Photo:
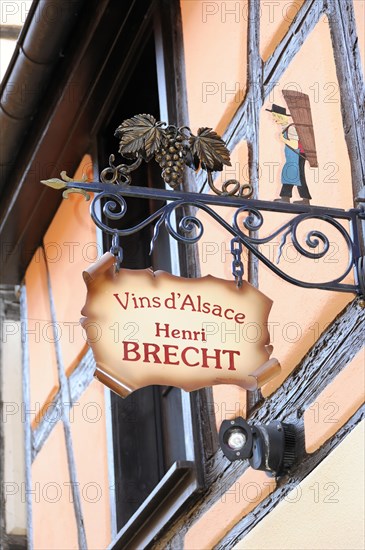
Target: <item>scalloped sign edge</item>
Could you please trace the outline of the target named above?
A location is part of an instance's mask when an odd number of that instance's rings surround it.
[[[95,377],[119,395],[125,397],[137,389],[151,385],[168,385],[191,391],[219,384],[234,384],[249,390],[256,390],[282,371],[278,360],[270,357],[272,351],[268,328],[268,318],[273,301],[246,281],[239,289],[234,282],[220,279],[210,275],[195,279],[191,279],[175,276],[163,271],[121,269],[116,273],[113,255],[108,252],[82,273],[87,289],[87,298],[81,313],[83,317],[80,321],[86,333],[88,343],[93,351],[96,364]]]

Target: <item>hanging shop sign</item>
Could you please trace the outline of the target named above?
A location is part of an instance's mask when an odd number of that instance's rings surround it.
[[[108,252],[83,274],[87,289],[86,303],[82,311],[82,324],[96,361],[96,377],[102,382],[123,397],[140,388],[151,384],[174,386],[190,391],[217,384],[234,384],[250,390],[256,389],[280,372],[280,366],[277,360],[269,357],[273,347],[269,345],[268,316],[273,302],[245,281],[239,289],[234,281],[226,281],[210,276],[194,279],[181,278],[162,271],[121,269],[116,272],[114,255]]]
[[[166,124],[147,114],[139,114],[122,122],[114,133],[119,139],[119,153],[130,162],[117,164],[114,155],[109,156],[109,166],[103,169],[98,182],[74,181],[63,171],[60,179],[42,180],[43,184],[62,191],[64,199],[73,193],[80,193],[89,201],[91,192],[95,193],[90,209],[91,216],[98,228],[111,237],[112,249],[84,273],[88,292],[82,323],[96,360],[96,377],[123,397],[139,388],[153,384],[175,386],[190,391],[217,384],[236,384],[249,390],[255,390],[281,371],[278,361],[272,357],[267,322],[272,302],[256,289],[243,281],[242,246],[283,280],[300,287],[365,294],[365,257],[361,255],[359,224],[365,217],[362,193],[356,200],[361,206],[347,210],[309,205],[310,195],[303,179],[300,195],[302,200],[290,204],[286,188],[282,190],[280,199],[265,201],[252,198],[254,187],[232,179],[225,181],[219,190],[214,181],[214,173],[231,164],[229,150],[220,136],[212,128],[200,127],[195,135],[190,128]],[[150,249],[151,254],[164,228],[171,238],[185,245],[195,245],[204,234],[204,225],[197,212],[203,212],[227,231],[231,235],[232,271],[235,281],[224,281],[211,276],[195,279],[184,279],[162,272],[147,270],[132,271],[121,268],[123,258],[122,239],[154,224]],[[285,127],[283,137],[288,154],[294,141],[296,165],[303,168],[304,152],[313,168],[318,165],[309,99],[306,94],[292,92],[284,94],[290,113],[282,106],[273,104],[269,110],[278,124]],[[331,268],[325,281],[318,282],[311,269],[309,280],[296,278],[279,266],[285,247],[291,243],[301,258],[318,261],[330,253],[330,238],[321,228],[326,224],[348,248],[347,260],[335,276]],[[142,163],[154,160],[159,164],[166,188],[139,187],[132,185],[132,174]],[[159,206],[133,227],[126,227],[124,217],[128,211],[128,201],[130,197],[159,202]],[[183,191],[184,170],[188,167],[200,173],[200,193]],[[262,252],[260,245],[276,241],[279,237],[280,241],[276,263]],[[279,227],[265,232],[265,211],[278,215]],[[231,224],[216,211],[217,206],[234,208]],[[312,228],[304,235],[302,230],[309,222]],[[348,282],[347,277],[353,271],[355,283]],[[203,193],[207,183],[214,194]],[[282,187],[294,187],[286,178]]]

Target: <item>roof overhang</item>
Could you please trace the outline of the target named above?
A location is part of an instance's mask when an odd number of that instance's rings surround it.
[[[94,138],[110,112],[116,97],[120,95],[126,83],[126,76],[133,66],[152,29],[153,0],[134,1],[128,4],[112,1],[59,0],[61,5],[68,4],[71,8],[62,20],[63,32],[55,32],[55,24],[41,26],[42,17],[37,17],[34,9],[28,16],[34,18],[24,26],[16,52],[5,76],[1,94],[2,108],[1,115],[3,148],[1,162],[0,186],[1,192],[0,219],[1,264],[0,283],[19,284],[31,259],[59,206],[61,199],[60,194],[41,185],[40,180],[58,176],[63,169],[70,175],[75,171],[83,155],[93,147]],[[10,94],[9,84],[14,92],[23,90],[23,97]],[[28,58],[37,60],[32,67]],[[49,44],[46,55],[43,50],[45,44]],[[25,86],[29,88],[29,93],[24,95]],[[42,0],[43,7],[48,0]]]

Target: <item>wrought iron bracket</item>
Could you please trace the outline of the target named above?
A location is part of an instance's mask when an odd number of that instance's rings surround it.
[[[95,193],[90,209],[93,221],[104,232],[113,236],[115,241],[122,237],[134,234],[150,224],[155,223],[151,244],[151,252],[163,224],[171,236],[178,241],[187,244],[197,243],[204,233],[203,222],[196,216],[199,211],[205,212],[261,261],[266,266],[282,279],[299,287],[365,294],[365,259],[361,254],[359,227],[360,223],[365,220],[365,208],[361,202],[359,207],[348,210],[318,206],[294,204],[248,199],[241,196],[217,195],[132,186],[128,183],[77,182],[63,176],[63,180],[48,180],[42,182],[52,187],[63,190],[64,198],[74,192],[82,193],[88,199],[90,193]],[[320,230],[312,229],[306,235],[304,245],[300,243],[299,228],[303,222],[315,222],[319,220],[329,224],[346,244],[348,255],[346,266],[341,274],[335,278],[322,282],[311,282],[295,278],[282,270],[278,264],[288,237],[296,250],[300,255],[312,260],[324,258],[330,249],[330,239]],[[127,210],[127,197],[134,197],[150,200],[166,201],[165,205],[133,227],[120,229],[111,228],[100,218],[100,211],[108,220],[122,220]],[[257,236],[264,225],[264,212],[270,212],[293,215],[290,219],[266,236]],[[273,241],[277,237],[281,238],[276,264],[262,253],[259,246]],[[214,210],[215,205],[234,209],[232,222],[230,224]],[[175,222],[175,214],[179,209],[182,214],[177,228]],[[345,282],[346,277],[353,272],[354,284]],[[184,215],[187,207],[192,207],[192,214]],[[329,262],[329,272],[332,266]]]
[[[250,199],[254,191],[250,184],[241,185],[236,179],[223,182],[221,190],[214,185],[213,172],[222,171],[224,165],[231,166],[230,154],[222,138],[210,128],[205,127],[199,128],[196,136],[187,126],[179,127],[156,120],[152,115],[140,114],[125,120],[118,127],[114,135],[119,138],[119,153],[125,158],[132,160],[130,165],[123,163],[116,165],[114,155],[109,156],[109,165],[100,174],[100,182],[89,183],[85,181],[75,182],[63,171],[60,178],[41,182],[56,189],[62,189],[65,199],[72,192],[82,193],[88,201],[90,192],[96,193],[91,205],[91,216],[97,226],[104,232],[112,235],[112,252],[115,256],[118,270],[123,257],[120,238],[137,232],[155,221],[151,245],[151,253],[159,234],[160,229],[163,224],[172,238],[186,244],[197,243],[204,233],[203,221],[196,215],[200,210],[206,213],[231,234],[238,247],[234,249],[234,275],[239,284],[243,273],[243,268],[237,255],[243,245],[272,271],[286,281],[301,287],[365,294],[365,259],[361,254],[359,224],[365,220],[365,205],[363,197],[358,197],[359,207],[347,210],[302,204],[291,204]],[[303,240],[302,230],[308,222],[324,222],[333,228],[346,245],[348,256],[346,265],[338,276],[323,282],[313,282],[293,277],[278,266],[289,237],[298,255],[314,261],[325,259],[330,250],[330,240],[320,228],[309,230]],[[132,228],[111,228],[105,220],[122,220],[127,210],[127,197],[137,197],[142,199],[167,201],[163,206]],[[161,189],[131,186],[131,173],[141,165],[142,160],[148,162],[154,158],[162,170],[161,176],[166,185],[172,187],[173,191]],[[183,181],[185,167],[206,172],[208,185],[215,195],[183,192],[178,189]],[[287,220],[265,236],[259,235],[264,227],[264,212],[272,212],[292,215]],[[259,246],[270,243],[278,236],[280,240],[276,264],[261,251]],[[213,209],[214,205],[234,208],[233,220],[230,224]],[[181,213],[177,227],[175,213],[180,209]],[[352,271],[354,283],[345,280]]]

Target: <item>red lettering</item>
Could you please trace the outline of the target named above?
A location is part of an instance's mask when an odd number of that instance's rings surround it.
[[[143,361],[141,357],[142,354],[139,343],[130,341],[123,341],[123,353],[122,357],[123,361],[127,361],[169,365],[178,365],[183,364],[189,367],[195,367],[200,365],[203,368],[209,368],[222,369],[222,355],[228,356],[228,371],[236,371],[235,360],[235,356],[240,356],[240,352],[236,350],[223,350],[215,349],[211,351],[206,348],[198,348],[189,346],[181,350],[178,345],[166,345],[160,346],[154,343],[143,343]],[[193,357],[194,353],[196,361],[194,362]]]
[[[185,310],[186,307],[191,307],[191,311],[196,311],[192,297],[188,294],[187,294],[180,308],[181,310]]]
[[[169,338],[169,324],[165,323],[164,326],[166,328],[161,328],[160,325],[160,323],[155,323],[156,327],[156,337],[157,337],[161,336],[161,332],[166,334],[162,334],[162,336]]]
[[[139,347],[139,344],[135,342],[127,341],[123,341],[123,345],[124,351],[123,360],[132,361],[137,361],[141,359],[141,354],[137,351]],[[130,354],[134,354],[134,358],[130,356],[132,355]]]
[[[229,354],[229,366],[228,370],[236,370],[234,363],[234,356],[236,353],[239,357],[240,356],[240,352],[235,350],[224,350],[223,349],[222,354]]]
[[[196,351],[194,352],[199,353],[199,351],[197,348],[193,347],[188,347],[184,349],[183,348],[181,355],[182,362],[186,365],[190,367],[198,366],[199,365],[199,361],[195,363],[189,363],[186,357],[187,352],[191,350]]]
[[[165,298],[164,304],[166,308],[171,309],[176,309],[175,296],[175,292],[171,292],[171,297],[166,299]],[[171,301],[171,306],[170,304]]]
[[[154,297],[152,298],[153,306],[154,308],[158,308],[161,307],[161,301],[159,297]]]
[[[177,356],[176,352],[170,351],[173,350],[179,350],[178,346],[172,345],[163,345],[164,350],[165,354],[164,359],[164,364],[179,365],[180,363],[179,361],[175,362],[172,361],[172,358],[176,358]]]
[[[202,348],[202,356],[203,362],[201,366],[204,368],[209,368],[208,361],[208,359],[213,359],[215,360],[215,364],[214,368],[221,369],[222,369],[222,367],[220,361],[220,356],[221,350],[215,349],[214,348],[215,355],[211,356],[208,355],[208,349],[206,348]]]
[[[150,343],[144,343],[144,361],[145,363],[149,363],[150,361],[149,357],[152,356],[154,364],[155,363],[160,364],[161,362],[157,354],[160,350],[160,346],[156,344]]]
[[[119,297],[119,294],[117,293],[113,294],[113,295],[117,300],[124,310],[126,310],[128,306],[129,298],[129,292],[126,292],[125,295],[126,295],[126,299],[125,304],[123,304]]]
[[[243,324],[244,323],[245,315],[241,313],[237,313],[234,318],[235,322],[239,324]]]
[[[232,320],[233,318],[234,310],[232,309],[226,309],[225,312],[225,318],[229,320]],[[228,312],[232,312],[232,317],[230,317],[228,316]]]
[[[204,302],[202,308],[202,312],[205,313],[210,313],[210,306],[209,302]]]

